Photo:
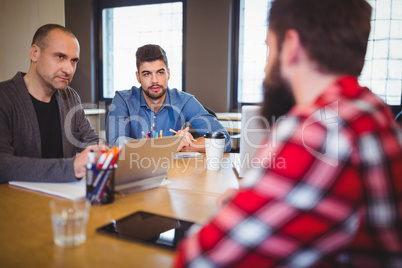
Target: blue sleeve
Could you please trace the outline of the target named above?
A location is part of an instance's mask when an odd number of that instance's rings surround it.
[[[226,129],[220,123],[215,116],[207,112],[204,108],[195,98],[196,97],[191,97],[188,101],[183,108],[183,114],[186,119],[197,132],[203,137],[205,133],[219,131],[224,133],[226,137],[225,140],[225,152],[230,152],[232,144],[230,136]]]
[[[106,122],[106,139],[110,146],[120,145],[119,142],[121,139],[130,140],[130,117],[128,108],[127,104],[122,97],[118,91],[116,93],[109,108],[109,111]]]

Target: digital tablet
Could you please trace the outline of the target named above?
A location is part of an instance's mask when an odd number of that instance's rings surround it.
[[[141,211],[139,211],[134,213],[97,229],[98,232],[100,233],[127,240],[144,243],[172,250],[175,250],[178,244],[185,236],[188,230],[195,223],[178,219]]]

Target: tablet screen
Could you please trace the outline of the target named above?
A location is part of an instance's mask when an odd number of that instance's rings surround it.
[[[97,229],[98,232],[120,238],[150,244],[168,249],[175,250],[178,244],[185,236],[187,231],[194,223],[151,213],[139,211]]]

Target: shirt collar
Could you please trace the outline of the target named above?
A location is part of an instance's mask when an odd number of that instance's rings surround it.
[[[356,98],[363,92],[364,88],[360,86],[356,77],[350,76],[342,76],[337,81],[330,85],[318,96],[314,102],[314,104],[321,106],[327,105],[332,102],[339,101],[341,97],[352,99]]]

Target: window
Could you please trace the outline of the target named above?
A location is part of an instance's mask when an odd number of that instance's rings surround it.
[[[402,90],[402,42],[402,1],[396,0],[367,0],[373,9],[372,20],[372,28],[368,44],[366,56],[366,62],[359,80],[361,84],[368,87],[391,107],[396,106],[400,110]],[[269,6],[271,1],[261,0],[239,0],[240,4],[239,15],[239,44],[237,84],[237,103],[256,103],[261,102],[263,98],[262,83],[264,78],[264,74],[263,70],[266,63],[266,58],[260,55],[266,55],[265,41],[267,28],[267,15]]]
[[[359,80],[361,84],[369,88],[389,105],[394,106],[401,106],[402,76],[402,1],[390,0],[368,0],[368,2],[373,8],[371,29],[365,61],[365,65]]]
[[[183,69],[183,1],[164,1],[164,3],[148,1],[144,4],[138,4],[139,1],[126,1],[127,6],[120,6],[104,7],[100,6],[102,40],[101,53],[102,57],[100,63],[100,99],[109,99],[114,97],[115,91],[120,90],[129,89],[133,86],[139,86],[136,77],[136,60],[135,53],[139,47],[148,44],[158,44],[165,50],[167,54],[170,71],[174,74],[169,81],[169,87],[182,89]]]
[[[237,102],[240,103],[257,103],[263,101],[262,85],[265,75],[264,70],[266,62],[266,57],[261,56],[266,54],[267,50],[265,42],[267,31],[267,25],[268,3],[271,1],[263,0],[240,0],[240,7],[239,34],[239,49],[238,72],[238,83]]]

